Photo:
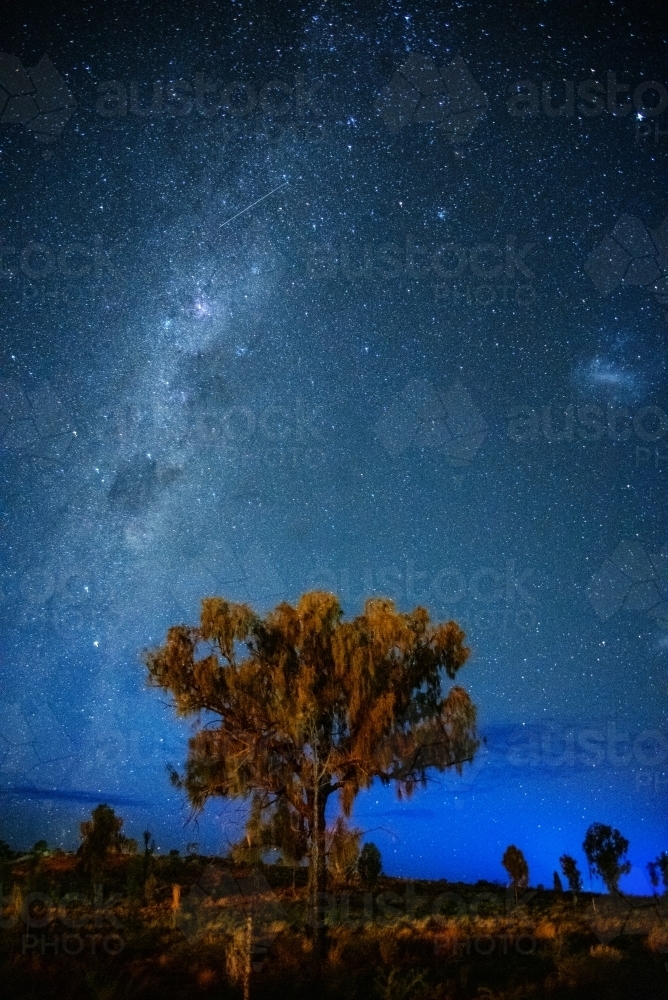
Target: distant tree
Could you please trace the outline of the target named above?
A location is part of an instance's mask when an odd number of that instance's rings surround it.
[[[348,818],[358,792],[378,779],[385,784],[394,783],[400,796],[426,783],[429,770],[461,769],[477,750],[476,710],[467,693],[459,685],[444,691],[445,677],[452,681],[469,656],[464,633],[455,622],[431,624],[427,610],[418,607],[410,614],[398,613],[392,600],[368,599],[361,616],[344,623],[338,598],[326,592],[305,593],[295,607],[283,602],[263,618],[248,606],[214,598],[203,599],[199,627],[172,626],[163,647],[144,656],[152,683],[172,693],[177,713],[185,717],[206,713],[207,723],[191,739],[184,775],[172,774],[174,784],[185,789],[192,805],[200,810],[212,795],[250,800],[251,840],[259,846],[274,839],[279,849],[308,856],[312,906],[326,886],[326,809],[331,796],[338,792],[341,811]]]
[[[601,878],[609,892],[617,892],[619,879],[631,870],[631,865],[629,861],[622,861],[629,847],[629,841],[621,835],[620,831],[604,824],[594,823],[587,830],[583,844],[583,849],[588,861],[590,874]]]
[[[11,884],[12,878],[11,869],[12,861],[18,856],[18,852],[13,851],[9,845],[5,842],[0,840],[0,911],[2,907],[2,887],[8,880]]]
[[[553,889],[556,894],[561,895],[563,894],[563,885],[560,877],[558,872],[554,870],[553,877]]]
[[[339,816],[327,836],[328,846],[328,858],[330,869],[336,878],[348,884],[357,870],[357,865],[360,855],[360,839],[362,834],[361,830],[349,827],[343,817]]]
[[[372,888],[375,884],[382,871],[382,862],[381,853],[377,846],[372,842],[367,842],[362,849],[357,864],[357,870],[360,876],[361,881],[366,888]]]
[[[529,872],[528,865],[522,851],[514,845],[510,845],[506,850],[502,858],[502,864],[508,873],[517,899],[518,890],[527,888],[529,877]]]
[[[151,865],[151,861],[156,848],[156,845],[151,833],[149,830],[144,830],[143,835],[144,848],[143,857],[143,877],[145,881],[148,877]]]
[[[574,907],[577,902],[577,896],[582,892],[582,877],[577,865],[576,860],[571,856],[564,854],[559,858],[562,872],[568,883],[569,889],[572,894]]]
[[[656,895],[656,891],[660,883],[660,871],[656,860],[647,863],[647,870],[654,894]]]
[[[136,841],[121,834],[124,820],[115,814],[114,810],[106,804],[100,804],[92,811],[91,820],[85,821],[80,824],[82,842],[77,852],[82,868],[87,871],[93,870],[103,864],[110,855],[124,853],[136,853],[137,846]]]
[[[664,888],[664,893],[668,893],[668,853],[664,851],[655,860],[648,863],[647,868],[652,887],[655,893],[661,880]]]
[[[33,845],[32,852],[35,855],[40,855],[42,856],[48,854],[49,852],[48,844],[46,840],[39,840]]]

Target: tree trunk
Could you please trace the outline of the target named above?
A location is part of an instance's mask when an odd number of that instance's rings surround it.
[[[325,789],[319,788],[313,798],[313,816],[310,859],[309,857],[309,884],[311,900],[311,919],[313,931],[315,955],[319,959],[324,958],[326,953],[327,933],[324,919],[322,894],[326,893],[327,883],[326,854],[326,823],[325,816],[328,793]]]
[[[250,985],[252,964],[252,947],[253,931],[252,916],[250,913],[247,917],[244,941],[244,963],[243,986],[243,1000],[250,1000]]]

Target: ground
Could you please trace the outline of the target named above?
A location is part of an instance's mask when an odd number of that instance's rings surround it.
[[[32,855],[3,862],[4,907],[0,945],[0,979],[12,1000],[150,1000],[154,998],[242,997],[244,976],[249,978],[251,998],[330,998],[449,1000],[472,998],[526,1000],[604,997],[608,1000],[664,1000],[668,992],[668,903],[665,897],[615,898],[585,893],[577,899],[540,888],[518,893],[494,883],[411,882],[382,876],[372,888],[354,882],[331,884],[318,912],[327,929],[327,954],[318,960],[314,949],[305,870],[275,865],[242,866],[220,858],[120,856],[85,874],[74,854]]]

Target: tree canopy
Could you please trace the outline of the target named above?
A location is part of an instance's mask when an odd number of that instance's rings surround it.
[[[629,861],[622,861],[629,847],[629,841],[621,835],[620,831],[604,824],[594,823],[587,829],[583,845],[583,849],[588,861],[590,874],[601,878],[609,892],[617,892],[620,877],[628,873],[632,869]]]
[[[294,607],[283,602],[263,617],[249,606],[214,597],[203,599],[199,626],[180,625],[169,628],[165,645],[144,655],[151,683],[170,692],[178,715],[199,717],[201,724],[191,740],[184,774],[172,776],[198,810],[212,796],[251,799],[249,831],[291,854],[310,857],[312,881],[319,891],[325,888],[325,809],[330,796],[339,792],[342,813],[349,817],[356,795],[375,780],[396,785],[399,797],[426,783],[430,769],[462,768],[477,750],[476,709],[465,689],[449,685],[469,657],[463,630],[454,622],[432,624],[424,607],[402,614],[389,599],[368,599],[360,616],[346,622],[336,596],[318,591],[304,594]]]
[[[377,846],[372,842],[365,844],[360,854],[357,864],[357,870],[365,887],[369,888],[373,887],[382,871],[382,861],[381,854]]]
[[[516,895],[518,890],[527,888],[529,877],[529,870],[527,862],[522,851],[514,845],[509,845],[502,857],[502,865],[507,871]]]
[[[106,804],[100,804],[92,811],[90,820],[85,821],[80,824],[81,837],[81,844],[77,852],[84,870],[91,870],[102,864],[110,854],[127,853],[134,853],[137,848],[136,841],[122,834],[123,819],[117,815],[113,809]]]
[[[655,860],[648,863],[647,868],[653,891],[655,892],[659,885],[660,878],[662,880],[665,892],[668,893],[668,852],[663,851],[659,854]]]
[[[567,880],[569,888],[575,900],[578,894],[582,892],[582,878],[575,859],[571,856],[564,854],[559,859],[563,874]]]

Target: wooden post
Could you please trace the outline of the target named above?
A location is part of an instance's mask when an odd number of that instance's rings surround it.
[[[181,886],[178,884],[172,884],[172,926],[175,928],[177,915],[180,908],[180,904]]]
[[[252,924],[252,914],[247,915],[246,927],[245,944],[243,992],[243,1000],[250,1000],[250,981],[252,965],[251,966],[252,952],[252,935],[253,931]]]

